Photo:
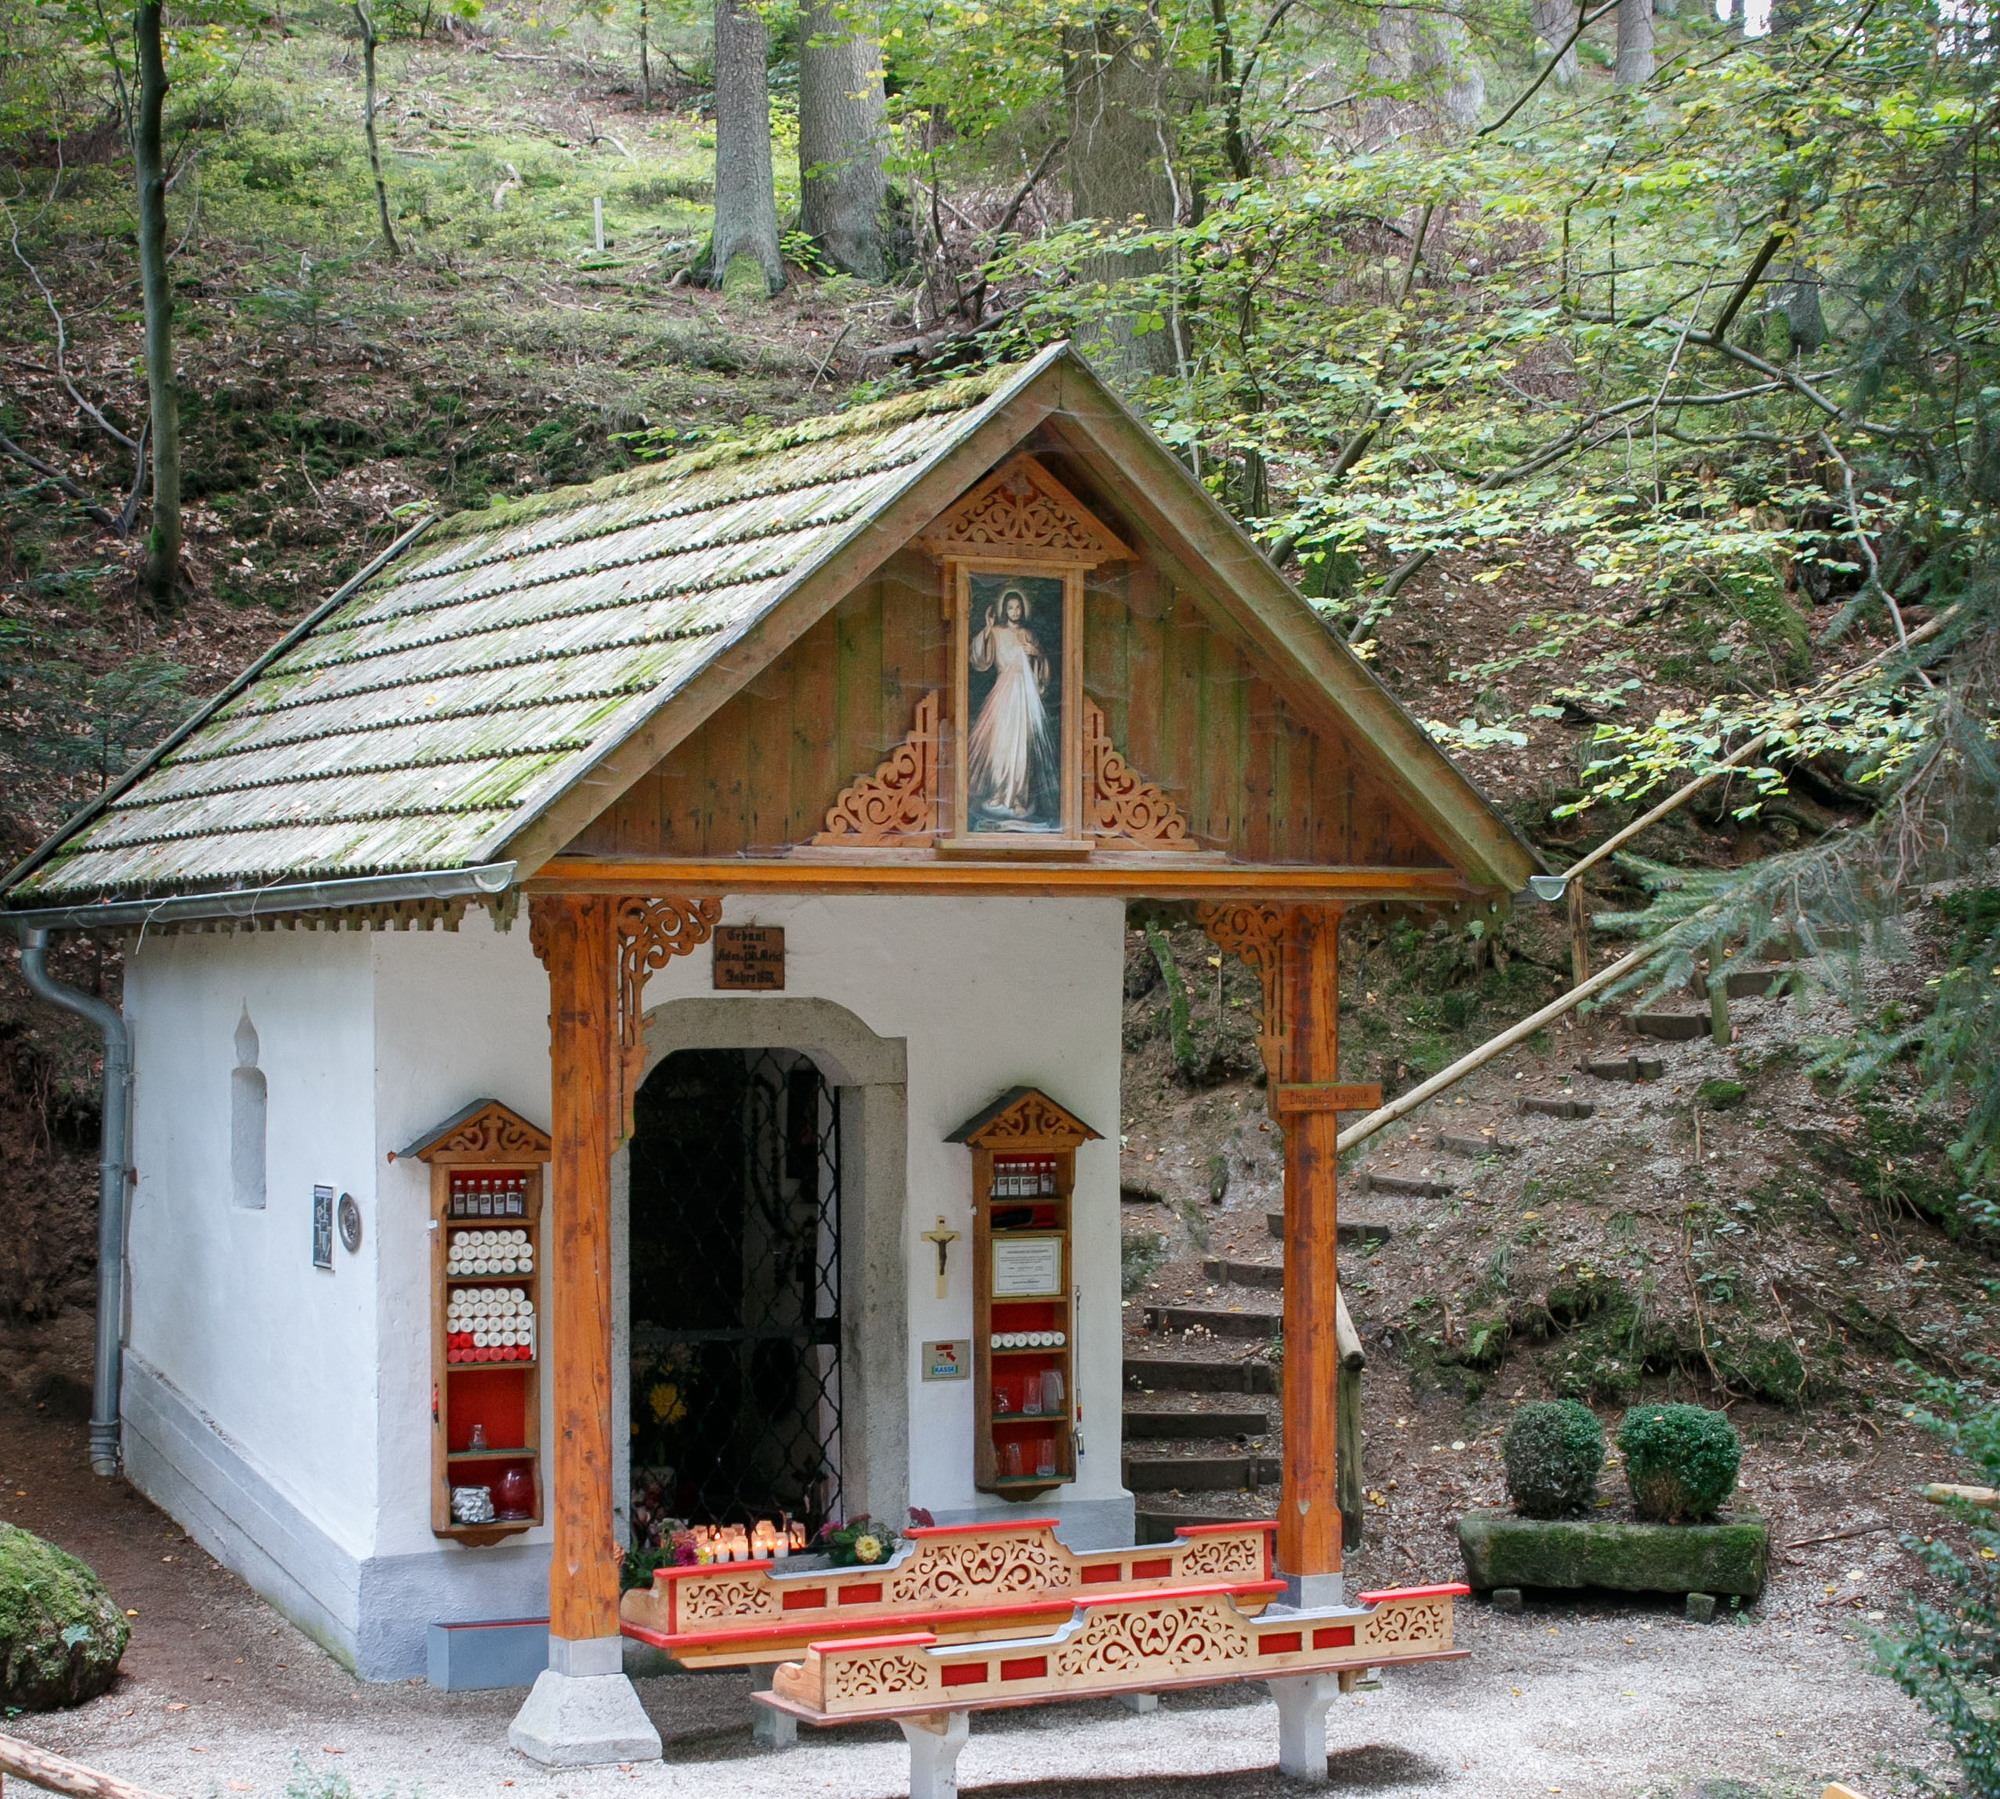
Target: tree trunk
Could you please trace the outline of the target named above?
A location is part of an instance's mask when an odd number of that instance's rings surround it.
[[[378,216],[386,248],[392,260],[400,259],[400,247],[393,230],[381,166],[376,122],[377,90],[375,56],[378,40],[371,16],[362,0],[354,0],[353,10],[361,29],[365,83],[365,134],[378,205]]]
[[[1462,19],[1451,13],[1419,14],[1402,8],[1385,6],[1378,12],[1371,36],[1371,56],[1367,71],[1369,82],[1388,86],[1421,88],[1421,94],[1412,94],[1412,104],[1433,119],[1440,118],[1462,131],[1476,126],[1485,102],[1484,76],[1471,52],[1469,32]]]
[[[1167,228],[1176,223],[1176,194],[1168,163],[1175,122],[1168,113],[1168,62],[1157,32],[1148,26],[1136,32],[1106,16],[1093,26],[1069,27],[1063,33],[1070,121],[1068,161],[1074,217],[1103,221],[1109,230]],[[1110,311],[1097,341],[1084,347],[1136,379],[1166,373],[1176,367],[1177,349],[1171,330],[1138,329],[1146,314],[1168,312],[1167,305],[1148,302],[1137,312]],[[1084,280],[1111,287],[1158,274],[1165,263],[1156,251],[1092,256],[1080,268]]]
[[[837,269],[876,282],[887,274],[881,221],[888,188],[883,166],[885,108],[879,47],[872,34],[860,31],[844,20],[836,0],[811,0],[800,9],[799,148],[802,227]]]
[[[1580,8],[1570,0],[1533,0],[1532,14],[1535,33],[1552,52],[1569,39],[1576,26]],[[1558,84],[1566,86],[1575,81],[1578,71],[1578,57],[1573,44],[1562,56],[1557,64],[1555,78]]]
[[[649,49],[649,23],[648,0],[640,0],[638,14],[638,34],[640,89],[640,100],[642,112],[650,111],[651,102]]]
[[[744,291],[760,275],[766,296],[780,291],[783,281],[772,167],[766,25],[751,0],[715,0],[715,44],[716,164],[712,281],[729,292]]]
[[[177,593],[182,546],[180,439],[173,348],[173,299],[167,264],[166,171],[162,147],[162,116],[169,85],[162,48],[162,0],[139,0],[134,19],[139,79],[133,145],[138,211],[138,243],[144,317],[144,353],[148,385],[153,477],[152,516],[141,577],[145,592],[156,605],[171,606]]]
[[[1620,0],[1617,15],[1617,50],[1615,81],[1619,86],[1639,86],[1651,80],[1655,72],[1653,0]]]

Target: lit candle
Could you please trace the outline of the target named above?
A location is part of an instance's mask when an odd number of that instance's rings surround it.
[[[807,1547],[807,1537],[806,1528],[803,1521],[794,1520],[789,1527],[790,1548],[794,1552],[803,1553]]]
[[[774,1534],[773,1552],[776,1559],[780,1561],[787,1560],[791,1551],[791,1523],[788,1515],[782,1517]]]

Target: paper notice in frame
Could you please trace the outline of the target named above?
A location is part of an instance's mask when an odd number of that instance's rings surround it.
[[[1063,1291],[1061,1235],[1003,1236],[995,1235],[991,1247],[991,1296],[996,1299],[1015,1298],[1060,1297]]]
[[[330,1186],[315,1186],[313,1190],[313,1266],[330,1270],[333,1265],[332,1249],[334,1233],[335,1189]]]

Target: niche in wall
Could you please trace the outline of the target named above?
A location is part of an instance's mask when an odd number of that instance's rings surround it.
[[[258,1066],[259,1038],[245,1005],[234,1038],[236,1062],[231,1074],[231,1179],[233,1204],[244,1209],[266,1208],[267,1078]]]

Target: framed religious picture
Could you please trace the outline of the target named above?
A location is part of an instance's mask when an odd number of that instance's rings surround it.
[[[1078,838],[1078,790],[1081,575],[1079,571],[960,564],[957,571],[955,812],[958,840],[981,839],[985,848],[1048,847]]]

